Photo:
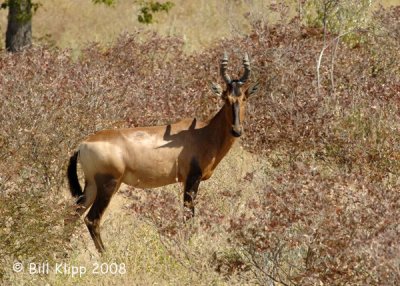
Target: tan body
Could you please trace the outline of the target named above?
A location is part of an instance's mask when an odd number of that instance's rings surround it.
[[[121,182],[139,188],[154,188],[178,182],[183,182],[188,175],[192,160],[196,161],[202,171],[202,180],[210,178],[217,165],[226,154],[236,139],[230,133],[231,126],[224,124],[225,120],[220,120],[220,116],[226,116],[224,108],[208,124],[194,119],[186,119],[174,124],[163,126],[109,130],[100,131],[90,137],[80,145],[79,150],[80,161],[87,180],[91,180],[97,174],[109,174],[116,178],[120,178]]]
[[[101,252],[105,250],[100,235],[100,220],[113,195],[123,183],[140,188],[153,188],[179,182],[184,183],[184,206],[187,211],[184,217],[188,219],[194,215],[194,202],[200,182],[211,177],[216,167],[230,149],[237,137],[241,136],[244,117],[245,99],[257,90],[257,83],[242,91],[243,86],[250,74],[249,62],[247,54],[244,59],[245,72],[241,79],[232,81],[226,73],[227,56],[224,56],[221,66],[221,74],[227,85],[224,91],[217,85],[212,86],[213,91],[224,100],[224,105],[212,119],[207,122],[201,122],[195,119],[186,119],[170,125],[109,130],[100,131],[88,137],[71,157],[68,169],[68,177],[71,194],[77,198],[77,213],[81,215],[90,208],[85,221],[97,249]],[[79,159],[85,176],[85,187],[82,192],[77,175],[77,163]]]

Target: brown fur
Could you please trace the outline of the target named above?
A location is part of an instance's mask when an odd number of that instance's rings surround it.
[[[102,215],[113,195],[118,189],[122,182],[138,188],[150,188],[159,187],[178,182],[183,182],[185,186],[184,197],[184,205],[189,211],[185,218],[191,218],[194,214],[194,201],[200,181],[209,179],[217,166],[230,149],[237,137],[241,135],[245,104],[245,99],[257,89],[253,86],[242,92],[242,84],[237,82],[227,83],[227,88],[221,93],[221,87],[214,91],[224,99],[225,104],[215,116],[207,122],[199,122],[196,118],[183,120],[171,125],[120,129],[100,131],[88,137],[78,148],[79,158],[85,177],[86,183],[83,195],[78,201],[80,207],[77,213],[82,214],[93,204],[85,220],[95,245],[100,252],[104,252],[104,246],[101,240],[99,226]]]

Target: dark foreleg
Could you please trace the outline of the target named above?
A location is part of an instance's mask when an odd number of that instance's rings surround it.
[[[185,182],[184,195],[184,220],[186,221],[194,216],[195,209],[194,206],[194,201],[196,197],[199,185],[201,181],[202,176],[202,172],[200,167],[195,159],[194,158],[191,162],[191,167],[188,175]]]

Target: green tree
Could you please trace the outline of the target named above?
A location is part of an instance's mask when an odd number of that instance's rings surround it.
[[[1,4],[1,8],[5,9],[9,9],[8,17],[8,21],[6,35],[6,50],[13,52],[19,51],[26,47],[28,47],[31,45],[32,37],[32,26],[31,21],[33,13],[40,5],[29,0],[7,0]]]
[[[168,1],[164,3],[161,3],[157,1],[156,2],[152,1],[140,1],[140,6],[141,6],[140,10],[140,14],[138,16],[138,22],[146,24],[150,24],[154,22],[153,15],[154,13],[161,12],[169,12],[169,11],[174,5],[172,2]]]
[[[34,13],[39,7],[41,3],[32,2],[32,0],[5,0],[1,3],[0,8],[4,9],[8,9],[8,20],[6,36],[6,50],[12,52],[16,52],[32,45],[32,18]],[[134,2],[140,5],[140,11],[138,17],[138,21],[141,23],[150,24],[154,22],[153,14],[160,12],[167,12],[175,5],[169,1],[162,3],[155,1],[135,0]],[[104,4],[108,6],[111,6],[115,4],[117,0],[91,0],[95,4]]]
[[[171,10],[174,5],[174,3],[169,1],[163,2],[148,0],[135,0],[134,2],[139,5],[140,9],[139,8],[138,21],[141,23],[146,24],[150,24],[154,23],[154,19],[153,15],[156,13],[163,12],[167,12],[167,13]],[[94,3],[99,4],[104,4],[110,6],[114,5],[117,0],[93,0]]]

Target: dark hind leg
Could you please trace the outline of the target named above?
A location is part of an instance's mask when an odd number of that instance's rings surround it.
[[[77,203],[77,212],[81,217],[85,211],[92,205],[96,197],[96,192],[97,194],[96,187],[96,183],[93,181],[86,181],[85,184],[83,195],[78,198]]]
[[[97,189],[97,194],[93,204],[87,215],[85,219],[86,224],[97,249],[101,253],[105,251],[105,250],[100,234],[100,222],[101,218],[111,199],[114,193],[116,192],[120,185],[120,181],[114,177],[110,175],[105,175],[96,175],[95,178]]]
[[[202,175],[201,169],[198,165],[197,161],[193,158],[191,162],[191,167],[188,175],[186,179],[184,193],[184,220],[186,221],[194,216],[195,209],[194,206],[194,201],[196,197],[199,185],[201,181]]]
[[[68,216],[66,221],[70,223],[73,222],[77,221],[83,214],[93,203],[95,199],[96,195],[96,185],[94,180],[90,180],[85,182],[85,185],[83,193],[77,200],[75,205],[72,208],[70,215]]]

